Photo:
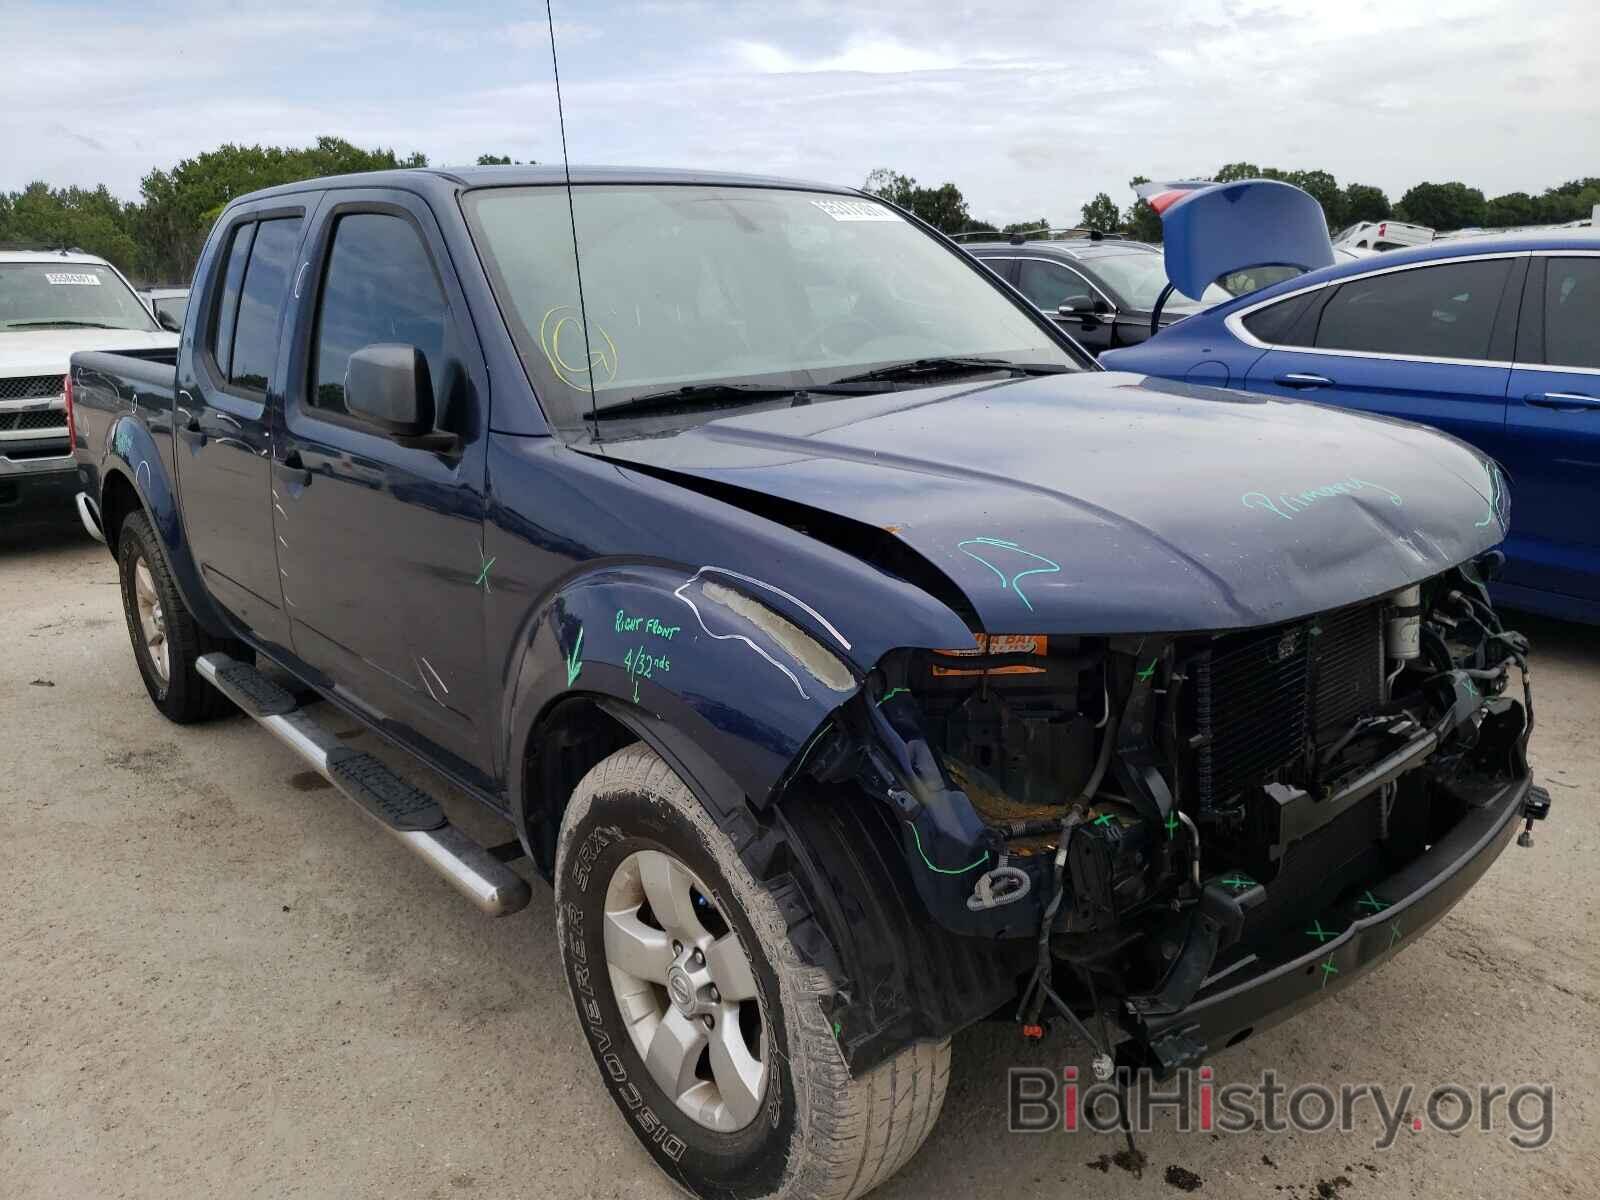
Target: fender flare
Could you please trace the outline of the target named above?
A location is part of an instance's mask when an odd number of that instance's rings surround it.
[[[114,476],[131,486],[140,507],[150,520],[157,535],[158,546],[186,607],[205,630],[216,636],[235,636],[229,625],[210,598],[185,537],[176,492],[169,477],[167,466],[147,425],[131,413],[114,418],[107,430],[106,444],[102,451],[97,496],[103,522],[107,513],[106,492]],[[114,559],[119,551],[107,530],[107,543]]]

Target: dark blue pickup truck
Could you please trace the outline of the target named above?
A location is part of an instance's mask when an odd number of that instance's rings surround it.
[[[562,962],[585,1036],[627,1124],[675,1181],[706,1197],[856,1197],[895,1172],[933,1127],[945,1093],[952,1033],[998,1013],[1036,1035],[1054,1020],[1093,1046],[1100,1072],[1183,1069],[1343,986],[1411,941],[1452,905],[1547,801],[1528,776],[1527,643],[1488,604],[1510,505],[1492,462],[1458,441],[1408,424],[1103,371],[1010,287],[917,220],[860,193],[777,179],[639,171],[518,168],[382,173],[284,186],[233,201],[208,237],[177,353],[74,355],[68,393],[87,522],[114,550],[134,653],[153,702],[176,722],[242,709],[491,914],[528,902],[517,856],[554,883]],[[505,847],[471,842],[430,797],[329,733],[301,703],[318,696],[451,780],[515,828]]]

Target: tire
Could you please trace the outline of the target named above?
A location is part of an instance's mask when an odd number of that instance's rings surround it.
[[[182,601],[147,517],[142,511],[129,514],[121,524],[117,555],[122,601],[136,662],[152,702],[169,719],[180,724],[197,723],[233,711],[233,704],[198,675],[194,663],[203,654],[218,650],[237,656],[241,653],[241,642],[213,637],[200,628]]]
[[[852,1078],[820,1001],[832,991],[826,972],[802,965],[776,902],[748,873],[734,848],[681,779],[651,749],[636,743],[612,754],[583,777],[564,814],[557,849],[555,880],[558,939],[578,1018],[607,1088],[634,1134],[673,1181],[697,1196],[727,1200],[851,1200],[891,1177],[925,1141],[941,1110],[949,1075],[949,1041],[909,1046],[860,1077]],[[675,1051],[684,1029],[710,1019],[698,1064],[679,1103],[652,1071],[659,1036]],[[691,944],[704,951],[707,943],[692,937],[674,954],[672,930],[689,928],[685,907],[711,938],[703,967],[728,994],[697,985]],[[683,981],[644,991],[623,966],[651,972],[670,955]],[[701,1005],[720,1000],[698,1019],[683,1005],[686,991]],[[761,1083],[751,1087],[751,1060],[760,1064]],[[720,1036],[726,1049],[713,1061],[710,1048]],[[671,915],[658,919],[652,894]],[[662,1057],[688,1064],[694,1053]],[[650,1005],[663,1014],[651,1025]],[[736,1035],[750,1055],[738,1055]],[[623,1002],[634,1020],[623,1021]]]

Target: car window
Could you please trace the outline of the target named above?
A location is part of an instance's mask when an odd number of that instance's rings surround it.
[[[239,294],[238,313],[233,340],[233,352],[227,378],[238,387],[265,392],[277,349],[277,324],[298,244],[300,218],[278,218],[259,222]]]
[[[1298,295],[1260,309],[1243,318],[1243,324],[1247,331],[1261,342],[1273,345],[1286,344],[1290,331],[1316,292],[1304,292]]]
[[[346,414],[345,378],[351,354],[373,344],[404,344],[419,347],[427,360],[437,399],[445,378],[444,348],[448,304],[419,233],[409,221],[389,214],[355,213],[340,217],[335,227],[319,303],[312,362],[311,406],[326,412]]]
[[[1025,259],[1020,262],[1017,287],[1035,305],[1049,312],[1053,312],[1071,297],[1094,297],[1093,289],[1080,275],[1062,266],[1037,259]]]
[[[1511,267],[1510,258],[1445,264],[1355,279],[1339,287],[1322,312],[1314,343],[1317,348],[1456,359],[1486,359],[1493,325],[1505,279]]]
[[[183,322],[188,301],[186,296],[158,298],[153,301],[152,305],[157,314],[164,314],[181,326]]]
[[[1600,368],[1600,257],[1572,257],[1548,259],[1544,301],[1545,343],[1544,364]]]
[[[210,335],[209,348],[222,378],[227,380],[230,370],[240,288],[242,284],[251,244],[256,227],[254,222],[246,222],[236,226],[232,233],[228,252],[226,256],[221,289],[216,302],[215,316]]]
[[[113,269],[105,264],[67,259],[60,261],[0,262],[0,333],[75,328],[97,328],[151,331],[159,329],[135,293]]]

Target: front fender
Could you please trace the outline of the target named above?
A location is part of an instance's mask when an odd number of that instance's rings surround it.
[[[725,568],[639,564],[601,566],[569,579],[527,615],[516,642],[520,649],[504,689],[502,724],[510,739],[504,751],[508,779],[517,780],[520,751],[542,715],[561,699],[581,693],[639,713],[655,726],[672,728],[693,743],[757,804],[762,805],[829,715],[859,690],[862,678],[845,657],[846,643],[821,615],[770,583]],[[521,796],[512,795],[514,813],[521,808]]]

